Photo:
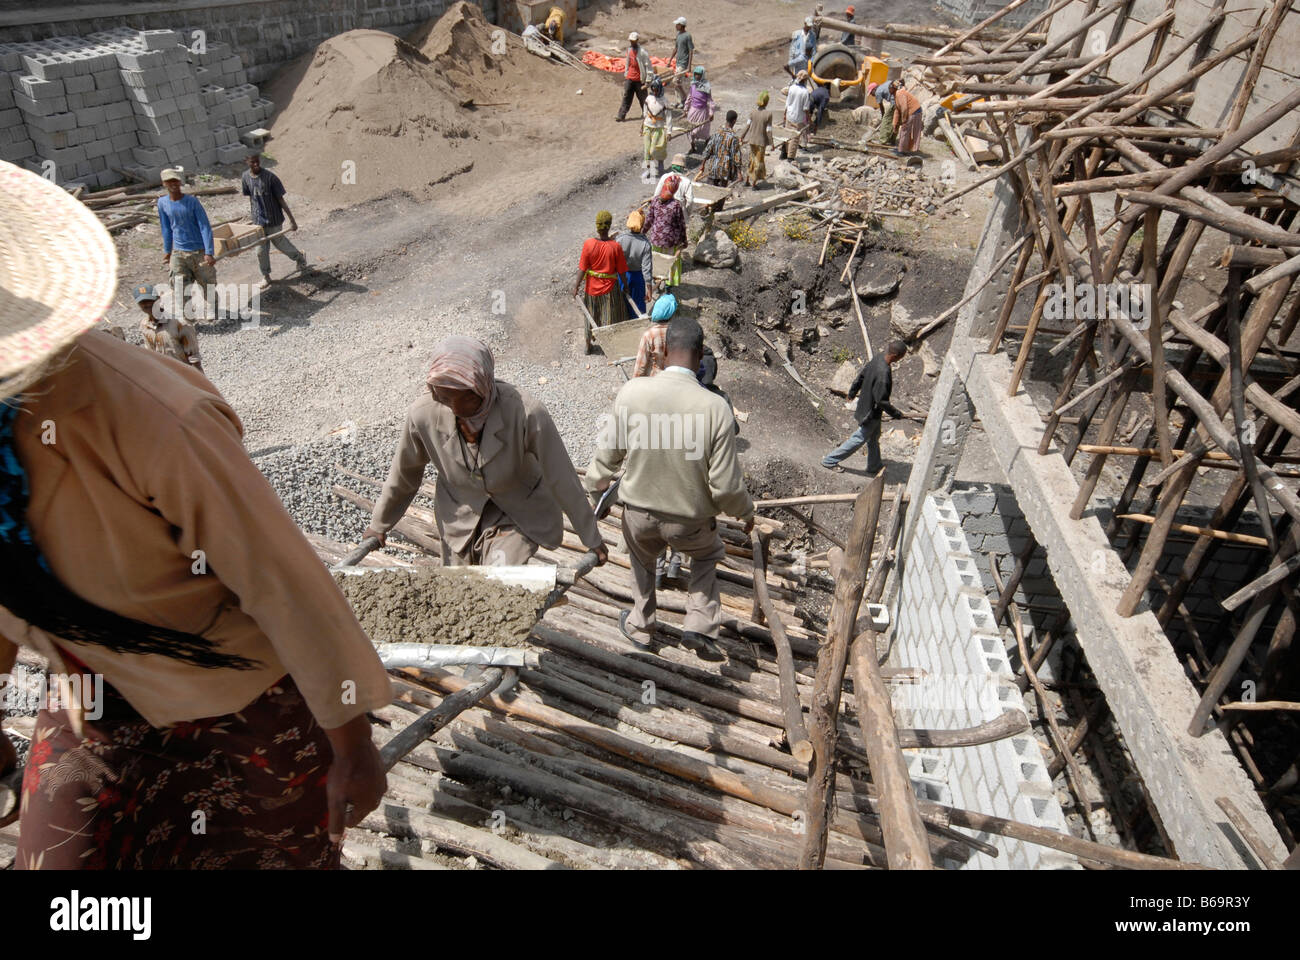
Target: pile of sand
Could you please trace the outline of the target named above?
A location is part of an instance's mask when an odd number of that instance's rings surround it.
[[[458,1],[440,19],[424,24],[403,40],[377,30],[355,30],[333,37],[285,68],[264,90],[280,110],[271,120],[267,157],[291,195],[304,195],[328,208],[347,207],[396,193],[407,193],[422,201],[438,196],[464,209],[504,208],[520,194],[535,188],[538,167],[551,162],[570,167],[576,145],[589,157],[595,144],[608,155],[637,149],[637,130],[631,124],[610,134],[607,112],[617,97],[617,85],[532,56],[485,20],[479,7]],[[575,93],[581,85],[604,88],[606,103]]]
[[[455,4],[438,20],[425,23],[407,36],[406,41],[432,63],[442,77],[464,97],[486,102],[501,100],[510,80],[514,64],[505,34],[487,22],[478,6],[462,1]]]
[[[545,595],[449,568],[423,571],[386,570],[357,575],[335,573],[335,578],[368,636],[375,642],[401,642],[506,646],[524,645]]]
[[[272,83],[282,109],[272,122],[273,138],[267,149],[290,194],[301,193],[344,206],[403,190],[418,195],[428,186],[447,180],[474,161],[462,147],[473,134],[458,105],[458,95],[419,51],[392,35],[373,30],[353,30],[325,41]]]

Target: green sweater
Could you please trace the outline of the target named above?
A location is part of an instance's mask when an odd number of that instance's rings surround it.
[[[594,494],[622,468],[624,472],[618,493],[621,503],[672,519],[703,520],[723,514],[744,520],[755,512],[737,454],[733,412],[726,400],[699,385],[694,375],[672,368],[652,377],[635,378],[620,388],[612,410],[603,419],[595,453],[583,480],[588,491]]]

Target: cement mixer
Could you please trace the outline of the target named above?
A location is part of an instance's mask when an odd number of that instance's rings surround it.
[[[837,44],[829,44],[819,49],[813,58],[810,68],[811,78],[818,83],[829,87],[833,102],[852,96],[863,102],[867,85],[883,83],[888,78],[889,66],[885,60],[867,53],[860,47]]]

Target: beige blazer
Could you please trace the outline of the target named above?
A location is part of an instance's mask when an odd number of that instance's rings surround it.
[[[256,660],[255,669],[204,669],[161,656],[117,653],[103,646],[70,642],[43,632],[0,606],[0,648],[8,641],[33,646],[49,659],[52,673],[66,671],[62,648],[105,677],[151,725],[159,726],[239,711],[287,674],[292,677],[318,722],[328,730],[391,701],[391,684],[370,642],[326,569],[244,449],[240,419],[201,373],[96,330],[79,337],[66,360],[37,384],[15,420],[15,448],[29,480],[28,522],[35,542],[61,583],[86,600],[127,617],[210,638],[221,652]]]
[[[385,484],[373,511],[371,527],[385,533],[400,519],[415,497],[429,463],[437,470],[435,513],[440,536],[455,553],[467,549],[488,499],[494,502],[528,539],[550,549],[560,545],[563,535],[562,511],[585,546],[592,549],[602,544],[594,514],[563,442],[545,406],[507,382],[497,380],[497,398],[481,433],[477,459],[472,448],[462,449],[453,413],[427,391],[410,407]]]

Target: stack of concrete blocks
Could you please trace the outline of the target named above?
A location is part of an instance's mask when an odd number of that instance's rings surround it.
[[[1007,710],[1025,714],[1022,698],[958,515],[946,493],[927,494],[901,575],[892,630],[891,665],[923,670],[921,682],[891,686],[895,716],[900,725],[944,729],[969,727],[992,720]],[[1067,823],[1049,776],[1042,748],[1030,732],[976,747],[906,750],[919,796],[1002,817],[1068,834]],[[966,869],[1077,869],[1077,860],[1056,850],[979,832],[977,838],[999,848],[998,858],[976,853],[964,864],[950,863],[945,866]]]
[[[121,181],[124,173],[154,181],[163,167],[181,166],[189,173],[214,165],[242,161],[248,147],[240,140],[265,123],[273,108],[248,82],[240,58],[223,42],[204,46],[201,33],[187,46],[188,33],[172,30],[133,30],[125,27],[81,37],[57,37],[38,41],[0,45],[0,151],[0,159],[22,165],[72,190],[79,184],[93,189]]]

